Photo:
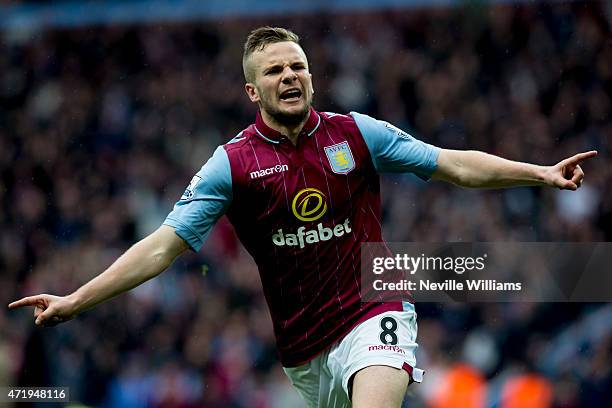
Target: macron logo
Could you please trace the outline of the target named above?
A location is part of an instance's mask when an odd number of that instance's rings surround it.
[[[406,354],[404,350],[402,348],[395,345],[373,345],[375,346],[370,346],[368,347],[368,351],[386,350],[400,353],[405,354]]]
[[[250,178],[253,179],[260,178],[271,174],[283,172],[288,170],[288,165],[285,164],[281,165],[280,164],[264,169],[251,172],[250,173]]]

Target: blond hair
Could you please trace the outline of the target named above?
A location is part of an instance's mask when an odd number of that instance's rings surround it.
[[[252,53],[263,50],[269,44],[281,42],[293,42],[299,45],[299,36],[291,31],[284,28],[266,26],[264,27],[260,27],[252,31],[248,36],[244,46],[244,50],[242,62],[244,75],[247,82],[254,82],[255,76],[253,69],[249,67],[248,60]]]

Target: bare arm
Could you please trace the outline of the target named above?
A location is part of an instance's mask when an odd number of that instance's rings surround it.
[[[134,245],[121,256],[107,269],[71,294],[63,297],[44,294],[27,297],[9,304],[9,308],[15,308],[25,306],[35,306],[36,325],[50,326],[71,319],[79,313],[119,294],[129,290],[158,275],[166,269],[174,260],[178,256],[188,248],[187,244],[174,232],[174,228],[163,225],[153,233]]]
[[[478,151],[464,151],[441,149],[438,159],[437,168],[432,177],[436,179],[446,181],[463,187],[476,188],[498,188],[547,185],[563,189],[576,190],[582,182],[584,174],[579,164],[584,160],[596,156],[596,150],[577,154],[561,161],[553,166],[542,166],[508,160],[493,155]]]

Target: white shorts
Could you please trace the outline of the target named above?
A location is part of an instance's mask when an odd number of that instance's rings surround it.
[[[305,401],[308,407],[329,408],[351,407],[349,387],[349,382],[355,373],[368,366],[379,365],[389,366],[406,370],[410,376],[410,382],[422,382],[423,371],[416,367],[415,352],[418,346],[416,342],[417,330],[416,314],[412,304],[404,302],[404,311],[389,311],[373,317],[363,322],[350,331],[346,336],[306,364],[296,367],[283,368],[293,385]]]

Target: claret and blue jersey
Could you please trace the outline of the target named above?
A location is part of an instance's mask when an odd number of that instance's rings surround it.
[[[165,221],[195,251],[199,250],[215,222],[225,213],[233,225],[239,238],[258,266],[267,302],[271,311],[281,363],[285,366],[296,366],[311,359],[338,340],[360,322],[387,310],[402,310],[402,303],[361,303],[360,292],[361,242],[383,242],[380,209],[379,172],[411,172],[426,180],[436,168],[438,149],[416,139],[392,125],[358,113],[346,115],[318,112],[312,109],[296,145],[284,136],[266,125],[259,114],[254,123],[216,151],[191,181],[185,192]]]

